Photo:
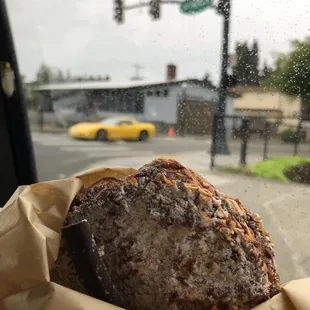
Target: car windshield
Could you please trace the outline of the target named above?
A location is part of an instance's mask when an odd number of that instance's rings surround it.
[[[154,233],[154,243],[169,239],[167,233],[184,222],[195,228],[210,218],[219,217],[213,224],[227,239],[227,245],[235,243],[236,249],[227,249],[227,258],[203,265],[195,258],[215,254],[222,246],[207,249],[208,241],[199,240],[200,232],[189,236],[177,232],[172,239],[189,240],[197,248],[189,255],[184,255],[191,243],[171,247],[168,243],[161,246],[168,252],[156,253],[150,247],[137,257],[107,257],[107,261],[124,263],[124,270],[118,269],[121,280],[133,277],[133,282],[125,286],[126,296],[133,295],[128,305],[140,305],[138,309],[150,309],[134,298],[148,299],[145,293],[157,285],[139,288],[144,282],[144,269],[155,270],[153,279],[157,281],[157,271],[165,267],[168,255],[180,248],[179,257],[171,258],[171,278],[163,279],[178,292],[170,293],[162,288],[166,295],[153,295],[159,300],[173,300],[175,306],[152,306],[157,310],[175,308],[198,309],[213,303],[201,296],[213,297],[228,292],[229,283],[216,291],[202,289],[191,280],[194,270],[210,270],[211,279],[235,279],[235,275],[225,275],[222,263],[246,254],[253,261],[236,262],[232,269],[242,278],[248,271],[241,266],[256,266],[269,272],[270,260],[265,261],[265,256],[273,257],[273,246],[269,244],[264,254],[261,250],[268,244],[265,232],[255,230],[257,218],[239,210],[241,205],[235,201],[231,205],[228,197],[238,197],[244,206],[260,215],[264,227],[271,236],[282,283],[310,276],[310,47],[310,0],[6,0],[0,0],[0,16],[2,8],[1,3],[6,2],[16,53],[15,58],[7,59],[6,44],[0,39],[0,100],[15,100],[26,105],[38,174],[38,182],[63,179],[95,167],[126,167],[138,169],[158,158],[172,158],[210,182],[218,191],[207,185],[208,200],[198,200],[205,195],[195,189],[203,183],[199,180],[187,194],[177,182],[167,180],[174,174],[167,169],[160,179],[178,185],[166,190],[179,202],[174,205],[159,190],[153,204],[159,207],[157,212],[147,208],[147,213],[166,229],[166,233],[134,227],[127,230],[138,235],[115,244],[121,248],[108,248],[107,253],[138,253],[136,243],[142,240],[146,247],[151,246],[139,235],[142,230],[147,234]],[[0,117],[7,115],[11,128],[5,131],[11,135],[18,132],[19,117],[14,104],[8,101],[1,109]],[[121,190],[117,194],[117,214],[123,207],[134,220],[135,205],[124,200],[132,194]],[[13,145],[20,157],[24,150],[23,138],[18,135],[19,147]],[[153,183],[146,177],[137,181],[153,191]],[[257,294],[269,291],[253,279]],[[238,295],[225,295],[225,300],[249,300]],[[163,222],[171,214],[179,214],[180,219]],[[253,290],[248,281],[236,288]],[[107,225],[124,225],[117,220],[106,221]],[[9,159],[16,161],[14,156],[7,156],[1,163],[6,166]],[[277,277],[261,275],[262,283]],[[258,296],[261,301],[272,295]],[[189,213],[197,202],[195,212]],[[11,62],[13,73],[6,61]],[[162,266],[156,265],[162,259]]]
[[[111,125],[118,125],[121,121],[120,119],[112,118],[109,118],[105,119],[99,122],[102,124]]]

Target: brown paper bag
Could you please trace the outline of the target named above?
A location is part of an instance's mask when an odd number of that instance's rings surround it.
[[[123,177],[137,171],[131,168],[103,168],[101,169],[93,169],[77,175],[69,179],[60,180],[19,187],[7,203],[4,208],[0,210],[0,309],[11,310],[21,309],[26,310],[46,310],[71,309],[82,310],[87,309],[100,310],[121,309],[114,306],[85,295],[51,282],[50,279],[49,270],[57,258],[60,242],[61,229],[71,203],[73,199],[83,186],[87,187],[103,177]],[[258,310],[299,310],[310,309],[310,278],[291,282],[284,286],[280,294],[254,309]]]

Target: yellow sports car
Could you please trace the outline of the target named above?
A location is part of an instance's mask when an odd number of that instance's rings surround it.
[[[145,141],[149,138],[155,135],[155,127],[153,124],[149,123],[138,122],[136,119],[127,117],[120,117],[118,118],[108,118],[96,123],[79,123],[70,127],[68,132],[71,137],[85,139],[93,139],[101,141],[120,140],[120,139],[127,140],[134,140]]]

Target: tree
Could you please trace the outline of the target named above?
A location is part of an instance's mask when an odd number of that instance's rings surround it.
[[[65,81],[65,78],[63,73],[59,68],[58,71],[56,78],[56,81],[61,83]]]
[[[212,82],[210,77],[209,73],[206,73],[202,80],[203,86],[207,88],[213,88],[211,89],[215,88],[215,87]]]
[[[103,77],[100,75],[95,76],[91,75],[88,76],[87,74],[82,75],[72,76],[70,70],[68,69],[66,70],[66,74],[64,74],[62,70],[56,67],[52,67],[48,66],[45,64],[41,64],[37,72],[36,77],[35,83],[40,84],[45,84],[53,82],[59,82],[57,83],[67,82],[75,82],[96,81],[109,81],[111,76],[107,75]]]
[[[273,71],[271,67],[265,62],[263,68],[260,73],[260,83],[263,84],[264,84],[265,81],[269,78]]]
[[[280,91],[288,95],[301,97],[302,103],[302,112],[308,116],[309,116],[310,90],[310,38],[307,38],[303,41],[296,41],[292,42],[292,51],[279,57],[276,62],[276,68],[269,78],[266,82],[267,85],[279,88]]]
[[[71,73],[69,69],[67,69],[66,78],[65,77],[66,82],[71,82],[72,80],[72,78]]]
[[[233,68],[233,75],[237,78],[238,84],[243,86],[254,85],[259,85],[259,54],[258,42],[254,41],[251,49],[246,42],[242,43],[238,42],[235,50],[236,58],[236,64]]]
[[[233,71],[236,76],[238,80],[238,84],[241,85],[246,85],[247,83],[247,68],[248,58],[247,60],[248,49],[246,43],[242,43],[238,42],[235,50],[236,56],[236,64],[234,68],[233,67]]]
[[[254,85],[259,85],[260,79],[258,65],[259,67],[259,55],[258,42],[255,40],[254,42],[251,50],[249,50],[249,54],[250,62],[248,66],[249,72],[248,70],[248,74],[249,84]]]
[[[43,63],[44,64],[41,64],[37,72],[36,76],[36,80],[39,84],[43,84],[48,83],[52,80],[52,74],[51,70],[48,66]]]
[[[100,75],[98,75],[96,79],[96,80],[101,81],[110,81],[110,79],[111,79],[109,75],[107,75],[103,77]]]

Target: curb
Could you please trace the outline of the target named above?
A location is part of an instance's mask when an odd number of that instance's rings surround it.
[[[179,154],[169,154],[159,155],[155,154],[150,156],[145,156],[133,158],[131,157],[122,157],[100,161],[92,164],[85,169],[107,166],[126,166],[135,168],[139,168],[145,164],[150,162],[156,158],[170,158],[174,159],[178,161],[185,166],[190,168],[200,173],[200,171],[206,172],[210,172],[208,160],[201,158],[197,158],[197,160],[193,159],[193,153],[181,153]]]

